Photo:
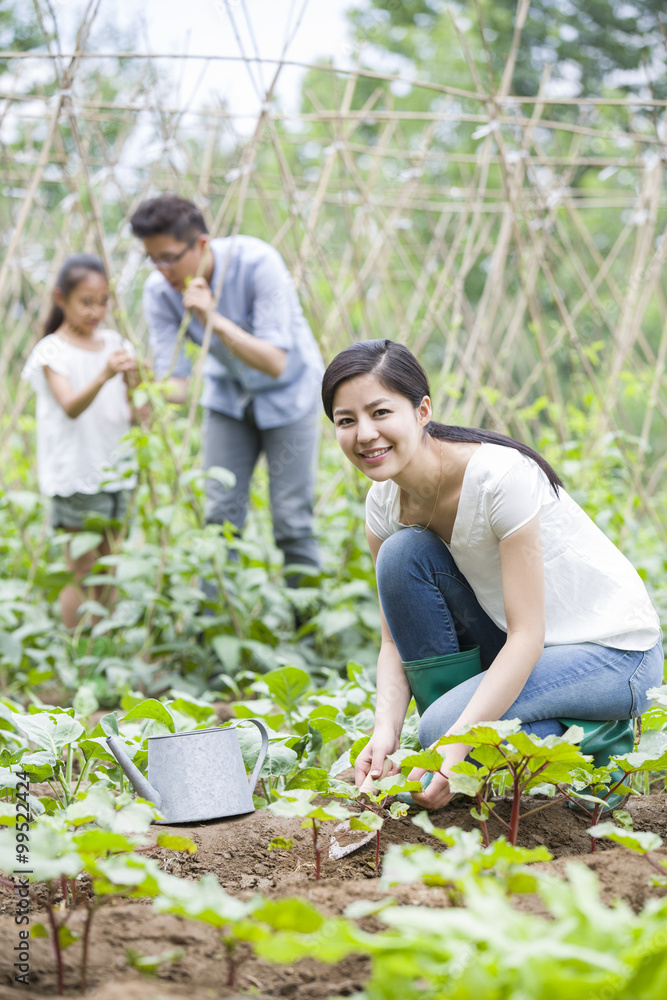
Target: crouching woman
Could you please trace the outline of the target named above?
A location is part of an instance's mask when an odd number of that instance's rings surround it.
[[[659,622],[642,581],[632,565],[565,491],[557,474],[537,452],[510,438],[493,432],[449,426],[433,421],[428,380],[418,361],[404,346],[385,339],[356,343],[336,356],[324,374],[322,393],[325,412],[334,423],[338,442],[348,460],[373,481],[366,501],[366,533],[375,564],[382,615],[382,643],[378,661],[376,718],[372,738],[356,762],[356,782],[381,775],[387,756],[397,749],[411,693],[421,714],[419,736],[424,747],[467,724],[519,717],[523,729],[539,736],[561,735],[570,721],[585,720],[591,724],[635,718],[648,708],[647,689],[661,683],[664,663]],[[427,808],[441,808],[451,799],[448,778],[451,768],[465,758],[470,749],[464,743],[442,746],[443,766],[414,801]]]

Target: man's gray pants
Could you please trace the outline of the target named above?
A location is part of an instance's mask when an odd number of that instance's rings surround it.
[[[236,478],[235,486],[230,490],[211,478],[206,483],[207,506],[206,513],[207,523],[231,522],[240,532],[246,520],[251,476],[261,452],[266,453],[269,475],[270,500],[275,542],[284,554],[285,565],[296,564],[319,568],[321,564],[318,547],[313,534],[313,510],[320,427],[320,406],[293,424],[262,430],[255,425],[251,404],[240,421],[207,408],[204,421],[204,467],[220,466],[233,472]]]

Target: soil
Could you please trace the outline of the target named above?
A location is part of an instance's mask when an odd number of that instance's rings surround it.
[[[92,1000],[206,1000],[246,996],[314,1000],[351,995],[362,989],[370,968],[367,958],[355,955],[331,967],[307,959],[293,966],[275,966],[249,955],[240,968],[235,989],[224,986],[227,974],[218,931],[196,921],[155,913],[149,901],[116,899],[106,902],[96,914],[92,927],[87,999]],[[374,871],[375,851],[374,841],[338,861],[328,859],[328,824],[324,824],[320,835],[323,846],[321,881],[316,883],[311,834],[296,820],[279,819],[264,810],[245,817],[180,826],[173,831],[190,836],[199,845],[196,856],[156,848],[153,853],[167,871],[194,880],[211,871],[227,892],[246,897],[258,891],[270,898],[303,896],[327,914],[340,914],[353,900],[386,898]],[[652,870],[644,858],[600,841],[594,854],[590,855],[589,821],[560,803],[522,819],[518,841],[528,848],[544,843],[556,860],[535,867],[564,878],[573,859],[596,872],[605,903],[620,898],[639,911],[648,899],[665,892],[649,885]],[[3,888],[0,892],[0,1000],[13,1000],[25,986],[13,983],[12,952],[17,940],[12,891]],[[50,942],[44,939],[30,939],[30,994],[41,1000],[58,994]],[[667,840],[667,794],[633,798],[628,806],[636,830],[651,830]],[[446,890],[421,885],[395,886],[390,893],[398,902],[440,907],[451,905]],[[437,843],[407,819],[386,822],[380,839],[384,850],[391,843]],[[148,978],[127,964],[126,953],[129,947],[151,957],[178,950],[180,957],[163,960],[156,978]],[[458,802],[430,816],[436,825],[475,828],[467,803]],[[67,996],[81,996],[77,989],[81,947],[77,942],[65,951]],[[267,850],[270,839],[278,836],[295,840],[291,851]],[[517,897],[517,905],[532,912],[542,912],[540,901],[531,896]],[[75,909],[69,927],[80,931],[84,913]],[[503,832],[498,822],[489,823],[492,838]],[[506,820],[509,815],[509,802],[502,802],[498,810]],[[368,930],[380,927],[371,917],[362,923]],[[525,800],[525,809],[536,807],[536,799]],[[42,921],[45,916],[34,909],[33,921]]]

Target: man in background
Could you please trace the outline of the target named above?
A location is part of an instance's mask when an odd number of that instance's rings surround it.
[[[251,475],[262,451],[267,456],[271,508],[275,541],[284,554],[285,566],[321,566],[313,529],[314,489],[319,435],[320,391],[323,363],[289,273],[278,251],[262,240],[244,235],[210,240],[202,214],[192,202],[173,194],[142,201],[130,220],[134,234],[141,239],[155,269],[144,285],[143,306],[149,329],[156,377],[170,377],[170,400],[185,401],[191,366],[182,349],[174,359],[180,325],[187,310],[191,315],[185,336],[201,346],[209,317],[213,332],[205,364],[202,403],[205,411],[203,439],[205,468],[219,466],[231,471],[237,479],[231,490],[215,480],[207,479],[207,523],[231,522],[240,532],[246,519]],[[297,585],[298,575],[288,574],[287,583]]]

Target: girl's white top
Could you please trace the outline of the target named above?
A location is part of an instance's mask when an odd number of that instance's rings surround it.
[[[499,542],[539,514],[545,573],[546,609],[546,645],[591,642],[620,649],[647,650],[657,643],[661,635],[659,620],[642,581],[630,562],[561,487],[557,497],[545,474],[534,461],[513,448],[485,443],[475,450],[466,469],[449,549],[461,573],[466,577],[483,609],[500,628],[507,632],[500,568]],[[382,541],[407,525],[400,522],[400,488],[391,480],[373,484],[366,499],[366,522],[371,532]]]
[[[133,354],[131,345],[114,330],[101,330],[104,346],[100,351],[91,352],[72,345],[55,333],[44,337],[31,352],[22,373],[37,393],[37,451],[39,487],[46,496],[70,496],[75,493],[94,494],[102,491],[111,492],[132,488],[136,482],[133,450],[120,439],[130,431],[131,415],[125,383],[121,374],[116,375],[105,383],[91,404],[76,418],[69,417],[53,395],[44,372],[45,366],[66,377],[75,393],[85,388],[104,368],[111,353],[122,348]]]

